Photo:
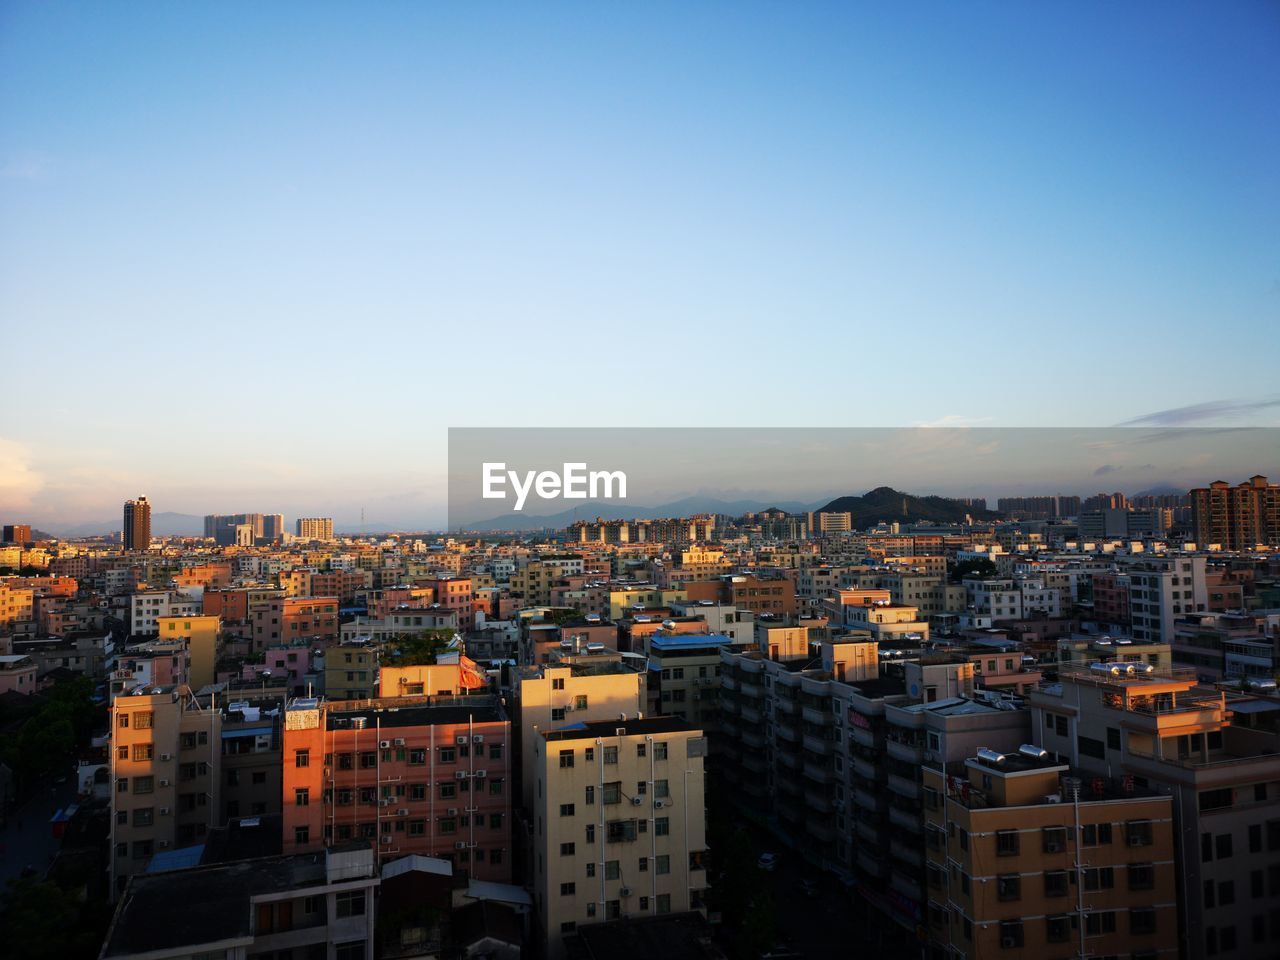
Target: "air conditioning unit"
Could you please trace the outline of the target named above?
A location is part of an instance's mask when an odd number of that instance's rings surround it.
[[[655,799],[653,804],[655,808],[661,808],[666,806],[667,801],[659,799]]]
[[[483,779],[487,777],[487,770],[483,769],[474,771],[474,777],[477,778]]]
[[[158,846],[163,849],[163,848],[167,848],[170,846],[170,842],[167,840],[158,840]]]
[[[164,816],[170,814],[170,808],[166,807],[161,807],[158,811],[160,815]]]
[[[388,834],[382,834],[380,837],[380,842],[384,844],[390,844],[392,841],[392,835]]]
[[[463,850],[467,849],[468,844],[464,841],[459,841],[455,843],[455,850]]]
[[[462,780],[467,778],[467,772],[464,770],[459,770],[455,772],[455,779]]]
[[[476,744],[484,744],[484,735],[476,735],[472,737],[472,742]]]
[[[1063,845],[1056,841],[1050,841],[1045,843],[1045,851],[1051,853],[1057,853],[1062,851]]]
[[[635,796],[631,798],[632,805],[639,806],[643,803],[643,798],[639,796]]]
[[[384,749],[382,750],[390,749],[392,745],[390,740],[383,740],[379,742],[379,749]]]
[[[170,786],[170,780],[166,779],[159,779],[159,787],[166,787]]]
[[[464,735],[460,735],[456,737],[455,743],[459,745],[464,745],[468,743],[468,737]]]
[[[405,738],[395,738],[393,742],[396,747],[403,747],[407,744]]]
[[[1017,946],[1017,938],[1010,936],[1002,937],[1001,943],[1003,948],[1012,948]]]
[[[379,801],[379,807],[389,807],[392,802],[391,798],[381,798]]]
[[[446,811],[446,815],[451,817],[456,816],[460,813],[458,808],[448,808]]]
[[[410,813],[409,809],[405,808],[401,808],[396,811],[396,815],[399,817],[407,817]]]
[[[163,762],[168,762],[172,760],[172,755],[167,753],[162,753],[159,759]]]
[[[624,887],[619,888],[619,896],[623,898],[629,897],[631,895],[631,891],[629,887]]]

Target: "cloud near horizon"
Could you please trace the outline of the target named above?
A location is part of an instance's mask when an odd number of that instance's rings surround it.
[[[1280,394],[1247,400],[1233,399],[1216,400],[1153,412],[1118,424],[1122,427],[1145,426],[1178,426],[1224,420],[1236,420],[1280,407]]]

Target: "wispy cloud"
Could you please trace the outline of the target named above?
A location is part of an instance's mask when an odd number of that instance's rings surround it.
[[[1255,416],[1269,410],[1280,408],[1280,394],[1245,400],[1237,399],[1223,399],[1153,412],[1118,424],[1123,427],[1145,426],[1174,427],[1216,421],[1233,421]]]
[[[1119,472],[1123,470],[1122,466],[1111,464],[1104,464],[1093,471],[1093,476],[1104,476],[1110,474]]]

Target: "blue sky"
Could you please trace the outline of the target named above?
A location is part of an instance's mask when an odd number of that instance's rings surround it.
[[[162,510],[268,510],[413,523],[440,511],[446,426],[455,425],[1109,425],[1189,407],[1196,422],[1280,423],[1274,377],[1280,350],[1280,7],[1274,4],[838,4],[568,5],[7,3],[0,9],[0,354],[8,357],[0,422],[0,514],[81,520],[113,516],[121,499],[146,491]]]

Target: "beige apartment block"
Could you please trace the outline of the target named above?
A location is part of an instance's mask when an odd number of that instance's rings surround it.
[[[705,737],[677,717],[601,721],[540,733],[535,743],[533,896],[535,911],[549,946],[547,957],[558,960],[566,955],[565,939],[583,925],[625,918],[639,918],[700,909],[707,885],[704,791]]]

